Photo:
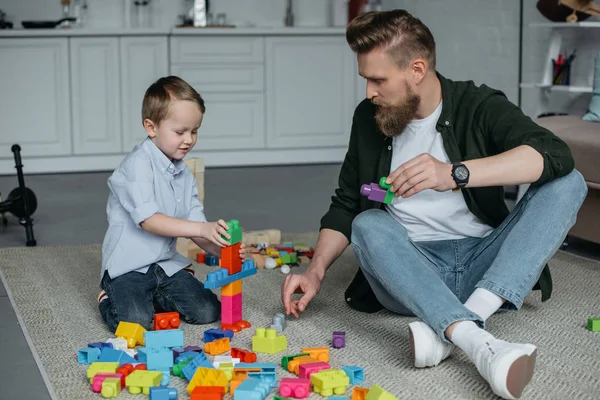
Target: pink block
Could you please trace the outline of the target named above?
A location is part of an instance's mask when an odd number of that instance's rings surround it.
[[[279,390],[279,394],[284,397],[307,398],[309,394],[310,390],[310,380],[301,378],[283,378],[280,382]]]
[[[221,315],[221,322],[225,324],[233,324],[241,320],[242,318],[242,313],[241,309],[237,310],[227,310],[222,308]]]
[[[238,294],[231,296],[221,296],[221,298],[222,308],[230,310],[238,308],[241,309],[242,305],[242,293],[238,293]]]
[[[102,385],[103,381],[107,378],[121,378],[121,389],[125,388],[125,375],[121,373],[99,373],[94,375],[92,383],[92,390],[97,393],[101,393]]]
[[[302,378],[309,379],[311,374],[315,373],[321,370],[332,368],[328,363],[324,362],[317,362],[313,363],[300,364],[299,368],[299,377]]]

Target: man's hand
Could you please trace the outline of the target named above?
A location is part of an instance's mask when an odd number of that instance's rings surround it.
[[[282,287],[282,301],[287,315],[292,314],[298,318],[299,316],[299,312],[303,312],[308,304],[319,292],[321,284],[323,278],[313,271],[308,270],[300,274],[292,274],[287,276]],[[293,300],[291,296],[295,293],[304,293],[300,299]]]
[[[452,176],[452,165],[440,161],[428,154],[424,153],[408,161],[401,165],[387,177],[386,182],[391,184],[390,191],[395,192],[396,196],[409,197],[426,189],[432,189],[441,192],[455,188],[456,184]]]

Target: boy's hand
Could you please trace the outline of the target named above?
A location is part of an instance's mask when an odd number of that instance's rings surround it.
[[[247,258],[247,253],[245,248],[245,244],[243,243],[241,243],[239,253],[240,259],[241,257],[242,262],[246,260]]]
[[[200,229],[200,233],[198,236],[215,244],[220,247],[224,247],[229,246],[229,242],[221,237],[221,234],[228,239],[230,239],[230,235],[226,232],[229,227],[224,220],[221,219],[216,222],[207,222],[201,223]]]

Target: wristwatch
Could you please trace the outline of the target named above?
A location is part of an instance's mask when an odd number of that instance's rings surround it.
[[[452,163],[452,176],[454,180],[458,187],[452,190],[459,190],[463,188],[469,182],[470,173],[468,169],[464,164],[460,163]]]

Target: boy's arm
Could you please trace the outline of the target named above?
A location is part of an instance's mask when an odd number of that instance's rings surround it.
[[[200,236],[203,222],[188,221],[172,217],[162,214],[156,213],[140,223],[142,229],[153,234],[168,237],[193,237]]]
[[[221,251],[221,247],[205,239],[198,237],[190,237],[189,239],[191,240],[198,246],[206,252],[216,256],[220,258]]]

